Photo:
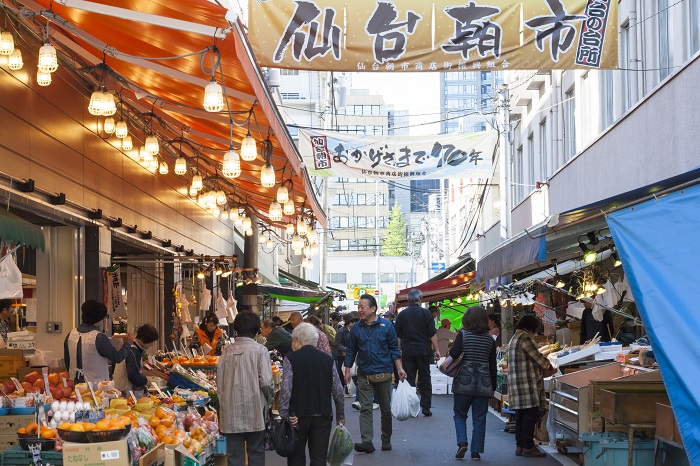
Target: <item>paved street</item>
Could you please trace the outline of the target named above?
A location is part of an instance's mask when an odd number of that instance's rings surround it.
[[[374,416],[375,426],[375,445],[377,451],[371,454],[355,453],[353,465],[411,466],[458,463],[454,456],[457,448],[452,417],[452,396],[433,396],[433,416],[429,418],[422,416],[402,422],[394,421],[394,430],[392,440],[393,450],[388,452],[380,451],[380,432],[378,410]],[[543,466],[576,465],[570,460],[555,452],[550,457],[538,459],[518,457],[514,456],[515,444],[514,434],[503,432],[504,423],[495,414],[489,413],[487,421],[486,447],[480,463],[496,465],[538,465]],[[359,439],[359,413],[350,406],[352,399],[346,399],[346,408],[347,426],[354,439]],[[267,452],[266,465],[279,466],[286,465],[286,459],[280,457],[273,452]],[[472,462],[468,452],[463,462]],[[470,420],[467,431],[471,434]]]

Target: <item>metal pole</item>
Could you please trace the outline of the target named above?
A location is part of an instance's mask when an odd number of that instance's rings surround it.
[[[510,190],[510,174],[511,160],[509,134],[510,130],[509,115],[509,93],[507,84],[502,84],[500,90],[501,98],[500,102],[502,118],[500,136],[501,159],[500,168],[500,198],[501,202],[500,221],[500,238],[502,242],[510,237],[510,219],[511,213]]]
[[[410,248],[411,256],[411,267],[410,286],[412,287],[414,286],[415,254],[414,250],[415,248],[415,241],[412,233],[409,238],[410,242],[411,250]]]
[[[326,289],[327,281],[327,270],[328,248],[328,227],[322,229],[320,236],[320,243],[319,247],[320,257],[320,272],[319,282],[322,289]],[[322,178],[323,187],[322,192],[322,206],[323,212],[328,213],[329,204],[328,195],[328,182],[329,178]]]
[[[442,216],[443,254],[442,260],[447,268],[449,262],[448,247],[449,241],[448,228],[447,205],[447,201],[448,197],[447,188],[444,188],[445,180],[441,178],[440,182],[441,212]]]
[[[630,94],[630,98],[629,107],[631,107],[638,102],[638,72],[636,71],[638,67],[637,44],[637,13],[635,9],[629,12],[628,19],[629,17],[628,26],[629,35],[628,39],[633,43],[628,44],[629,50],[629,63],[628,67],[632,69],[631,73]]]
[[[375,180],[375,241],[376,267],[375,282],[376,290],[380,290],[380,256],[381,248],[380,250],[379,231],[379,199],[378,184],[378,180]]]

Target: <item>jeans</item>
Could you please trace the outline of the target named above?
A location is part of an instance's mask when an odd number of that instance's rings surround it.
[[[407,376],[407,380],[412,387],[417,387],[419,392],[421,409],[431,409],[432,389],[430,370],[430,366],[432,355],[402,355],[402,360],[403,368]],[[417,383],[416,381],[417,374]]]
[[[453,405],[455,429],[458,446],[466,446],[469,444],[467,440],[467,421],[469,409],[471,408],[472,416],[472,427],[471,452],[480,453],[484,453],[486,419],[488,408],[489,397],[454,394]]]
[[[326,461],[332,422],[332,418],[320,416],[307,416],[298,418],[297,442],[295,451],[292,456],[287,459],[287,466],[306,466],[306,461],[305,451],[308,442],[310,466],[326,466]]]
[[[227,461],[227,466],[246,466],[245,456],[246,452],[248,456],[248,466],[265,466],[264,431],[258,432],[250,432],[231,434],[224,434],[226,439]]]
[[[358,378],[357,387],[360,399],[361,408],[360,413],[360,430],[362,443],[373,443],[373,401],[376,395],[380,407],[381,423],[381,438],[382,444],[388,444],[391,440],[392,430],[391,397],[392,381],[388,380],[376,383],[369,382],[367,376],[360,375]]]
[[[536,424],[539,417],[539,407],[531,407],[533,408],[520,409],[516,409],[515,429],[516,443],[517,448],[531,449],[535,446],[533,438]]]

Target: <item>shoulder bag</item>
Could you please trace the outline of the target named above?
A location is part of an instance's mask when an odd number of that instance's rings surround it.
[[[463,361],[462,367],[458,375],[453,382],[453,392],[457,394],[486,397],[492,397],[495,389],[492,384],[491,376],[488,362],[474,361]],[[466,334],[462,334],[465,339],[465,347],[466,345]]]
[[[444,361],[440,364],[438,368],[441,373],[450,377],[456,378],[461,370],[464,352],[462,351],[458,357],[453,359],[448,353]],[[463,339],[465,338],[464,332],[462,333]]]
[[[296,447],[297,437],[296,429],[292,425],[288,417],[286,417],[276,422],[275,431],[274,446],[277,454],[283,457],[290,457],[294,452]]]

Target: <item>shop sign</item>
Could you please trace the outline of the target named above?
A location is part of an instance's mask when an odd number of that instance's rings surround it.
[[[354,300],[359,302],[360,297],[364,294],[375,295],[376,288],[375,285],[357,284],[348,284],[348,295],[352,295]]]
[[[434,136],[402,136],[360,135],[341,132],[314,130],[300,130],[300,151],[310,175],[332,177],[367,178],[383,180],[452,178],[456,176],[470,178],[490,177],[493,171],[492,158],[498,139],[498,132],[490,131],[470,133],[446,134]]]
[[[484,71],[558,69],[618,68],[617,0],[466,0],[462,2],[451,0],[438,0],[427,2],[420,0],[352,1],[336,0],[249,0],[248,37],[259,64],[265,67],[352,72],[357,71],[407,72],[480,70]]]
[[[107,268],[105,274],[105,283],[108,315],[112,318],[121,317],[126,317],[126,309],[122,293],[120,266],[112,266],[114,267]]]

